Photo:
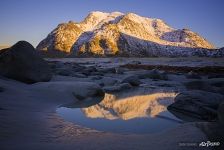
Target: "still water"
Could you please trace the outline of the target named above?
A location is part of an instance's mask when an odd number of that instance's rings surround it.
[[[61,107],[57,109],[57,113],[61,116],[66,120],[82,126],[100,131],[112,132],[116,133],[129,134],[129,133],[142,134],[155,133],[167,130],[175,127],[181,124],[183,122],[166,110],[167,105],[171,104],[175,95],[174,93],[152,93],[154,94],[149,94],[129,96],[119,96],[110,94],[106,94],[104,99],[101,102],[88,107],[76,108]]]

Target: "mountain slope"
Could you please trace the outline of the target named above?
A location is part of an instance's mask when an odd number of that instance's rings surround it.
[[[209,49],[214,49],[214,46],[197,34],[187,29],[175,29],[169,26],[163,21],[159,19],[149,18],[139,16],[133,13],[124,14],[119,12],[106,13],[96,11],[98,12],[92,12],[80,23],[71,22],[60,24],[42,41],[38,45],[36,49],[48,51],[56,50],[68,53],[74,55],[99,55],[103,56],[112,55],[139,56],[168,56],[172,55],[184,56],[201,54],[206,55],[211,53]]]

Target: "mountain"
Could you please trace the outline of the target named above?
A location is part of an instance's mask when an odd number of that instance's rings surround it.
[[[106,56],[110,55],[129,56],[190,56],[194,55],[205,56],[218,56],[222,54],[224,50],[216,51],[213,45],[196,33],[191,31],[188,29],[175,29],[166,24],[163,20],[143,17],[133,13],[129,13],[125,14],[118,12],[107,13],[96,11],[90,13],[83,21],[78,23],[76,22],[70,21],[66,23],[59,24],[47,37],[38,44],[37,49],[46,52],[61,52],[69,55],[80,56],[90,56],[95,55]]]

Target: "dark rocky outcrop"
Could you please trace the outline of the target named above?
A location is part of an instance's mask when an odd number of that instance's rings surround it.
[[[25,41],[20,41],[16,43],[16,44],[9,48],[0,51],[0,75],[20,81],[27,83],[32,83],[44,81],[48,81],[51,79],[52,75],[50,68],[45,60],[42,59],[38,53],[31,44]]]
[[[210,121],[215,120],[217,120],[217,111],[221,103],[224,102],[224,96],[220,94],[196,90],[191,90],[193,91],[189,91],[183,92],[179,94],[175,97],[174,103],[168,106],[168,110],[178,117],[179,117],[184,120],[187,119],[183,117],[183,116],[187,116],[193,118]],[[181,116],[182,114],[182,117],[179,116]]]

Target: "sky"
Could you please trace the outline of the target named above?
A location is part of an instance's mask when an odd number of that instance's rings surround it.
[[[25,40],[36,46],[43,39],[60,23],[71,21],[80,22],[92,11],[99,11],[108,12],[119,11],[125,13],[132,12],[142,16],[154,18],[159,18],[163,20],[172,27],[178,29],[187,28],[197,33],[208,40],[217,47],[224,47],[224,14],[223,12],[224,0],[0,0],[0,45],[11,45],[20,40]]]

